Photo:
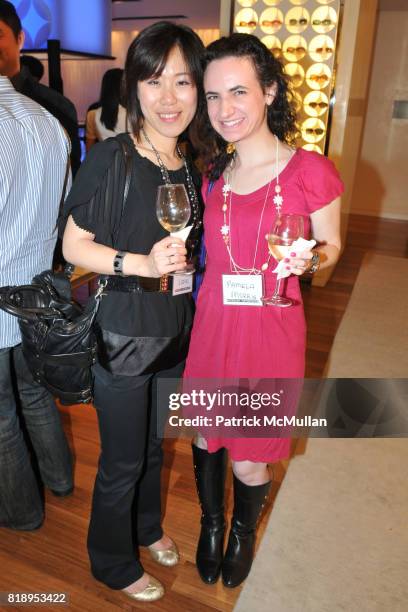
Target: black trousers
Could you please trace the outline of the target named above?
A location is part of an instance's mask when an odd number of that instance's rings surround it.
[[[95,369],[95,405],[98,416],[101,446],[101,452],[94,490],[88,537],[88,552],[94,577],[114,589],[123,589],[141,577],[145,572],[138,558],[138,545],[147,546],[162,538],[163,532],[161,526],[161,493],[162,441],[157,435],[158,418],[166,420],[168,405],[157,410],[157,384],[160,378],[179,378],[184,368],[184,362],[173,368],[154,374],[134,377],[113,375],[97,365]]]

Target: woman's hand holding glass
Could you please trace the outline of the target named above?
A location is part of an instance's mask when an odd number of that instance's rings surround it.
[[[191,207],[185,186],[182,184],[166,184],[158,187],[156,205],[156,210],[157,218],[162,227],[168,231],[173,233],[181,230],[185,228],[191,216]],[[170,272],[175,274],[186,273],[192,274],[195,271],[193,266],[190,264],[182,269],[177,269]]]
[[[311,265],[311,260],[313,256],[313,250],[306,250],[298,253],[294,251],[291,251],[288,256],[284,258],[285,267],[291,273],[299,276],[303,274],[308,271]]]
[[[146,256],[146,272],[145,276],[149,277],[158,278],[166,274],[170,274],[176,272],[183,272],[187,266],[186,257],[187,251],[184,242],[178,238],[169,236],[154,244],[148,256]]]
[[[304,265],[304,260],[297,257],[297,253],[292,248],[292,244],[298,239],[304,237],[304,220],[302,215],[292,214],[279,214],[275,220],[271,233],[267,236],[268,246],[271,255],[278,261],[284,260],[285,266],[288,273],[292,273],[292,269],[295,269],[302,274],[306,268],[301,269],[300,265]],[[293,304],[292,300],[280,295],[281,278],[290,274],[277,275],[277,279],[274,294],[270,297],[264,297],[262,300],[265,305],[270,305],[280,307],[287,307]]]

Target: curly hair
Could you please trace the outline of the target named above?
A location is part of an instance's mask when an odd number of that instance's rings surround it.
[[[246,57],[252,60],[260,85],[264,91],[274,83],[278,87],[273,103],[267,107],[267,123],[269,130],[282,141],[293,144],[297,133],[294,100],[289,84],[288,77],[284,74],[282,65],[259,39],[254,35],[235,33],[227,37],[223,37],[212,43],[207,47],[203,60],[204,70],[213,61],[229,57]],[[217,180],[231,159],[231,155],[226,152],[226,141],[215,131],[210,122],[205,101],[201,100],[198,109],[194,130],[191,134],[194,146],[199,150],[204,165],[211,180]]]

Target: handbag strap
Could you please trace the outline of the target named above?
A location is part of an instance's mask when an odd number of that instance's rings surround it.
[[[38,322],[38,316],[53,318],[59,315],[58,310],[52,307],[33,307],[25,308],[19,305],[21,293],[36,293],[42,295],[45,302],[47,299],[47,293],[42,286],[32,284],[30,285],[0,287],[0,309],[11,315],[27,321]],[[17,299],[13,299],[15,294],[17,294]]]
[[[115,248],[114,245],[117,240],[122,222],[125,208],[129,192],[132,174],[132,150],[126,141],[122,139],[120,134],[117,139],[121,147],[123,156],[125,161],[125,179],[122,202],[118,225],[114,234],[112,232],[112,247]],[[96,295],[96,299],[102,296],[110,275],[99,275],[99,289]]]
[[[54,318],[59,315],[59,311],[53,307],[29,308],[24,308],[19,305],[19,300],[13,300],[13,295],[18,291],[23,291],[40,292],[44,297],[48,295],[46,289],[50,286],[60,294],[69,302],[71,297],[67,293],[65,285],[71,277],[75,267],[73,264],[67,263],[64,267],[63,273],[58,274],[47,271],[34,278],[35,282],[30,285],[20,286],[9,286],[0,288],[0,308],[9,314],[28,321],[37,322],[39,316]],[[132,150],[125,140],[118,138],[125,162],[125,179],[121,210],[118,224],[113,241],[117,239],[122,221],[131,182],[132,160]],[[96,311],[108,276],[101,276],[100,287],[93,296],[92,306],[90,309]]]
[[[122,200],[122,204],[117,228],[114,234],[112,234],[112,246],[113,246],[118,237],[129,192],[132,175],[132,150],[126,141],[119,137],[117,137],[117,141],[119,142],[125,163],[125,180]],[[64,274],[70,279],[75,268],[74,264],[66,263],[64,267]],[[101,275],[101,278],[105,278],[106,275]]]
[[[118,225],[115,234],[114,238],[114,242],[117,240],[123,218],[125,208],[129,191],[131,181],[132,159],[132,151],[127,142],[123,140],[119,137],[118,140],[120,144],[125,162],[125,181],[122,202],[121,210]]]

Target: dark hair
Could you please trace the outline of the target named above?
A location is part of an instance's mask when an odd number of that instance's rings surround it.
[[[130,127],[134,135],[138,138],[143,117],[137,91],[137,83],[153,76],[160,76],[165,66],[168,56],[174,47],[178,46],[185,59],[198,93],[198,98],[202,99],[202,73],[201,60],[205,49],[201,40],[195,32],[186,26],[164,21],[159,21],[141,31],[131,44],[127,54],[123,83],[123,90]]]
[[[269,130],[282,141],[293,144],[297,131],[296,126],[296,117],[293,96],[289,87],[287,76],[283,73],[283,66],[256,36],[247,34],[235,33],[227,37],[222,37],[209,45],[204,56],[204,69],[213,61],[229,57],[246,57],[252,60],[259,82],[263,90],[276,83],[277,91],[274,100],[267,108],[267,123]],[[216,180],[221,175],[230,159],[231,155],[226,153],[226,141],[212,128],[208,115],[206,105],[200,105],[192,143],[200,150],[204,164],[209,170],[210,179]]]
[[[16,41],[22,30],[22,25],[19,17],[13,4],[6,0],[0,0],[0,21],[4,21],[12,30],[14,34]]]
[[[103,77],[101,86],[100,103],[102,108],[101,113],[101,122],[108,130],[114,130],[117,122],[119,105],[121,100],[121,83],[124,69],[116,68],[106,71]]]
[[[21,55],[20,62],[22,66],[26,66],[29,71],[34,78],[40,81],[44,74],[44,67],[41,61],[37,58],[33,56],[27,55]]]
[[[100,101],[98,101],[93,103],[87,108],[86,115],[89,111],[94,110],[100,108],[101,104],[100,105]]]

